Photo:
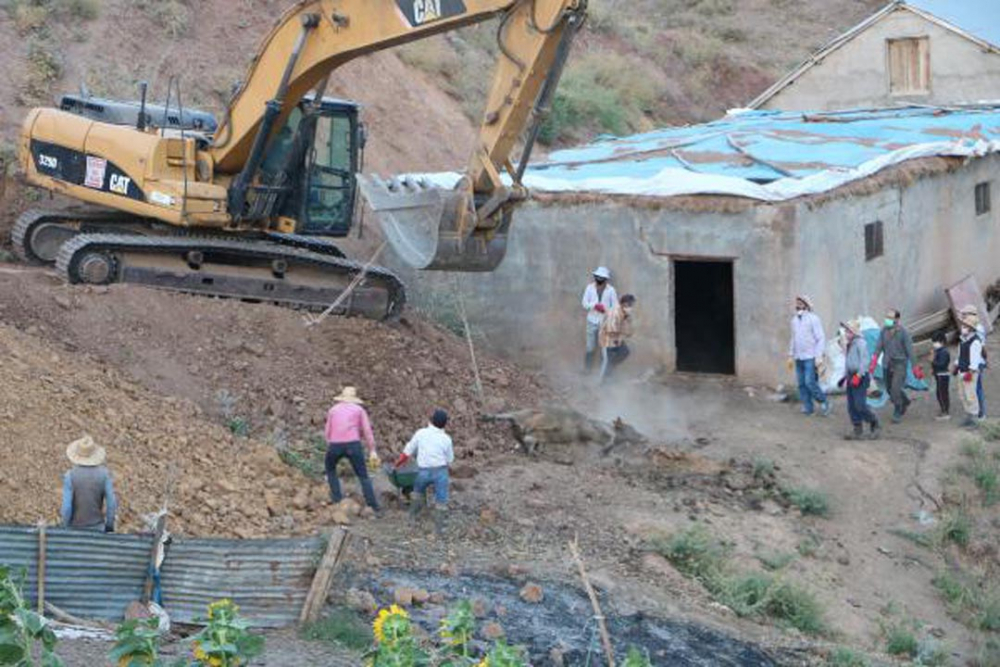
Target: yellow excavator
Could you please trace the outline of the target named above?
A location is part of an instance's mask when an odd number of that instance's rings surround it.
[[[405,301],[403,284],[389,270],[348,260],[330,238],[346,235],[352,225],[358,188],[383,222],[387,237],[403,258],[422,269],[485,271],[494,269],[504,256],[512,208],[527,195],[520,182],[574,37],[586,19],[586,0],[302,0],[285,12],[263,42],[221,119],[182,107],[178,87],[171,84],[165,105],[147,105],[145,86],[139,102],[119,102],[82,95],[62,97],[60,108],[33,108],[23,124],[18,153],[28,182],[80,201],[76,208],[28,211],[19,218],[11,235],[15,251],[27,261],[53,264],[69,283],[98,284],[125,282],[181,291],[313,307],[331,305],[354,283],[342,308],[377,319],[398,315]],[[323,96],[332,71],[356,57],[498,17],[499,60],[473,154],[457,186],[444,189],[410,179],[384,180],[357,175],[364,132],[356,104]]]

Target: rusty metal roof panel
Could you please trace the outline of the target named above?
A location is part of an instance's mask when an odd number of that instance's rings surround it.
[[[151,539],[135,536],[48,528],[46,555],[46,600],[67,612],[86,618],[120,619],[127,604],[140,596],[145,578]],[[25,595],[35,604],[37,588],[38,529],[22,527],[0,527],[0,563],[26,572]]]
[[[172,618],[182,622],[193,622],[203,617],[208,603],[223,598],[231,599],[241,608],[241,613],[256,625],[264,627],[276,627],[295,622],[305,599],[318,561],[322,554],[323,541],[319,538],[272,540],[183,540],[169,546],[162,570],[163,602]]]

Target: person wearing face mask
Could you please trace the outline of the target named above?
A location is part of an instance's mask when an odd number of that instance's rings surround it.
[[[621,298],[619,303],[614,307],[603,321],[600,331],[600,343],[602,354],[601,377],[602,381],[607,378],[611,371],[620,364],[629,356],[630,351],[625,341],[632,336],[632,322],[631,315],[636,299],[633,294],[625,294]]]
[[[593,273],[593,281],[587,285],[582,298],[582,306],[586,313],[586,342],[585,371],[589,372],[592,368],[594,357],[598,350],[600,329],[607,314],[616,306],[618,301],[616,291],[610,283],[610,272],[605,266],[600,266]]]
[[[794,363],[798,383],[802,414],[812,415],[814,411],[814,402],[819,404],[822,416],[829,416],[831,408],[827,397],[820,387],[818,381],[817,368],[824,354],[826,342],[822,321],[812,310],[812,304],[808,297],[799,294],[795,301],[795,313],[791,321],[791,338],[789,348],[790,365]]]
[[[900,312],[890,308],[887,312],[881,332],[869,366],[869,372],[874,373],[880,355],[884,355],[883,362],[883,371],[890,398],[894,406],[893,423],[899,423],[906,412],[911,401],[904,392],[908,366],[914,359],[912,339],[909,333],[900,322]]]
[[[848,323],[841,323],[846,338],[845,355],[845,375],[839,383],[845,387],[847,398],[849,416],[853,427],[852,433],[845,437],[849,440],[859,440],[863,438],[864,423],[870,424],[870,439],[877,439],[880,434],[880,422],[868,406],[867,395],[871,377],[867,367],[869,356],[867,342],[861,333],[860,322],[853,321]]]
[[[950,419],[950,376],[949,371],[951,364],[951,355],[945,346],[946,338],[943,333],[939,332],[932,336],[933,351],[931,362],[931,366],[935,377],[936,397],[939,405],[940,413],[936,419],[942,421]]]
[[[983,347],[982,342],[976,330],[979,324],[978,316],[967,314],[961,318],[958,361],[953,370],[953,374],[960,377],[959,392],[966,415],[965,420],[961,423],[962,427],[971,428],[976,426],[980,408],[976,389],[980,366],[983,362],[982,355]]]

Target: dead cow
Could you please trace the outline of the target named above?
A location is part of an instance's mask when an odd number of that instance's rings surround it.
[[[606,455],[614,448],[623,444],[640,444],[646,442],[646,438],[632,427],[619,418],[610,423],[589,418],[574,410],[563,407],[548,407],[539,409],[526,409],[501,414],[483,415],[485,421],[505,421],[511,423],[514,436],[525,453],[531,455],[537,454],[542,446],[552,445],[593,444],[598,446],[602,455]]]

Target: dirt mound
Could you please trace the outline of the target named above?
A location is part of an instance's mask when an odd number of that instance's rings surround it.
[[[0,318],[15,328],[0,329],[1,341],[16,361],[0,373],[7,422],[0,468],[19,482],[19,490],[44,490],[2,507],[0,521],[32,522],[43,516],[53,519],[58,505],[60,474],[66,468],[62,447],[85,430],[108,444],[124,498],[124,529],[138,528],[137,514],[155,509],[162,499],[172,462],[180,467],[172,502],[181,514],[175,529],[199,534],[296,533],[329,521],[321,504],[326,494],[321,479],[322,426],[333,396],[345,385],[356,385],[368,404],[382,457],[396,453],[436,406],[448,409],[458,457],[471,466],[514,445],[505,425],[482,423],[465,341],[416,317],[391,326],[359,319],[331,318],[318,327],[306,328],[300,313],[282,308],[157,292],[125,285],[104,289],[69,288],[44,271],[0,266]],[[536,378],[496,359],[480,359],[488,407],[499,411],[552,399]],[[277,450],[313,479],[280,462]],[[273,505],[270,513],[262,496],[266,488]]]
[[[106,445],[121,504],[119,530],[133,531],[142,528],[141,515],[157,509],[168,495],[174,515],[170,529],[179,532],[240,536],[301,530],[322,520],[321,507],[310,498],[308,510],[292,515],[293,523],[278,516],[272,517],[258,489],[263,481],[291,498],[305,480],[299,472],[282,464],[274,450],[254,442],[239,440],[223,428],[200,418],[197,405],[180,399],[150,396],[139,384],[93,360],[54,351],[28,335],[0,325],[0,343],[5,359],[0,369],[0,412],[5,426],[0,432],[0,468],[3,472],[4,503],[0,504],[0,523],[32,523],[38,520],[58,521],[62,472],[70,466],[65,456],[65,445],[86,431]]]

